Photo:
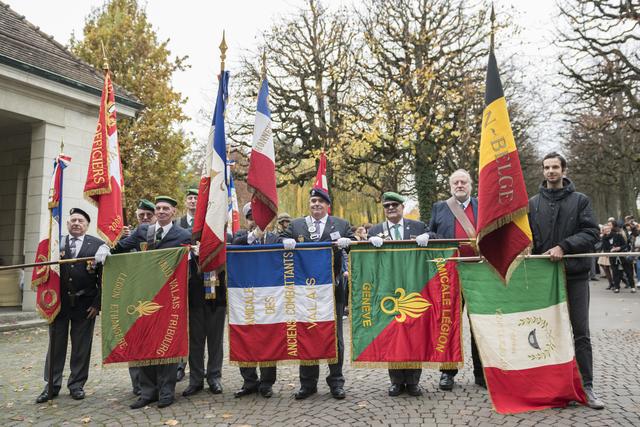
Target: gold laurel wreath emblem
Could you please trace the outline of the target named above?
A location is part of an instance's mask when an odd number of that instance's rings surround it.
[[[139,316],[148,316],[153,314],[157,312],[162,306],[154,302],[150,301],[138,301],[138,304],[135,306],[130,304],[127,308],[127,314],[132,315],[137,312]]]
[[[423,315],[432,305],[429,301],[424,298],[420,293],[414,292],[407,295],[405,290],[401,288],[397,288],[394,293],[399,296],[396,298],[388,296],[383,298],[380,303],[381,310],[385,313],[391,315],[396,314],[395,319],[396,321],[401,323],[405,322],[408,316],[412,318],[417,318]],[[393,305],[391,309],[388,309],[385,304],[389,300]]]
[[[40,296],[40,304],[44,309],[48,310],[52,308],[57,304],[58,300],[58,295],[56,291],[52,289],[47,289],[42,292]],[[50,299],[48,303],[47,301],[47,297],[50,296]]]
[[[42,266],[36,267],[36,275],[40,276],[44,274],[50,269],[50,265],[44,265],[46,266]],[[36,263],[46,262],[49,261],[48,257],[43,254],[41,254],[37,256]]]

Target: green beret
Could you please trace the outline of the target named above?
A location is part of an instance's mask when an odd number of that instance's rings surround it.
[[[176,200],[168,196],[161,196],[163,195],[155,197],[155,203],[164,202],[169,204],[174,207],[176,207],[178,203]]]
[[[397,193],[393,192],[385,192],[382,196],[382,203],[390,201],[397,202],[403,205],[406,199],[404,197]]]
[[[155,204],[150,201],[146,199],[140,199],[138,205],[138,209],[145,210],[153,212],[155,211]]]
[[[198,189],[196,188],[191,188],[187,190],[187,196],[192,195],[198,196]]]

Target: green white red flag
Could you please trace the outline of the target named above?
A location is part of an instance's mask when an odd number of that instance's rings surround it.
[[[409,368],[429,367],[439,369],[451,369],[461,367],[463,362],[461,342],[461,301],[459,281],[455,261],[443,261],[457,253],[457,245],[432,243],[426,248],[417,247],[415,243],[385,243],[380,249],[369,245],[356,245],[351,248],[350,254],[351,286],[350,291],[352,346],[351,354],[353,366],[368,367]]]
[[[127,362],[134,366],[166,364],[185,360],[188,355],[188,247],[176,248],[121,254],[108,257],[104,265],[102,285],[102,346],[103,364]]]
[[[499,277],[484,263],[459,263],[458,267],[472,328],[479,351],[490,396],[497,412],[506,414],[557,407],[564,407],[573,401],[585,404],[586,399],[576,361],[566,295],[564,271],[561,263],[553,263],[547,260],[537,259],[523,261],[513,273],[509,285],[505,287]]]

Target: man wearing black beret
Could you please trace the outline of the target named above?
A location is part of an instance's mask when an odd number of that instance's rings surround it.
[[[53,335],[55,350],[53,361],[53,397],[57,396],[62,384],[62,375],[66,358],[68,339],[71,336],[70,374],[67,382],[71,397],[76,400],[84,399],[85,393],[83,389],[88,377],[93,334],[96,316],[100,310],[101,286],[101,266],[91,262],[60,264],[60,286],[61,310],[49,328],[49,333]],[[68,235],[62,237],[60,244],[60,259],[70,259],[94,256],[98,249],[104,242],[96,237],[86,234],[90,221],[89,214],[78,208],[72,208],[67,223]],[[40,403],[48,401],[48,388],[46,386],[35,402]],[[44,373],[45,381],[49,381],[49,356],[47,355]]]
[[[337,399],[345,399],[344,387],[345,379],[342,372],[344,349],[342,319],[344,310],[346,279],[346,269],[343,260],[346,255],[345,249],[350,246],[351,240],[355,239],[349,222],[343,219],[328,215],[328,210],[331,204],[331,198],[327,192],[319,188],[315,188],[310,191],[309,204],[310,215],[300,218],[294,219],[280,236],[285,249],[291,250],[295,248],[296,242],[324,242],[335,241],[339,247],[334,248],[334,259],[333,272],[336,284],[335,295],[336,325],[338,345],[338,358],[337,363],[328,365],[330,373],[326,380],[333,397]],[[319,376],[319,365],[305,366],[301,365],[299,369],[301,387],[295,394],[296,400],[305,399],[317,392],[317,384]]]

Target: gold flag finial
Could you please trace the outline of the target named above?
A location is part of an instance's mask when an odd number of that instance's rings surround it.
[[[103,42],[102,40],[100,41],[101,45],[103,54],[103,70],[106,72],[110,71],[109,70],[109,66],[105,47]]]
[[[491,24],[490,39],[490,48],[492,52],[494,50],[494,46],[495,26],[495,12],[493,3],[492,2],[491,9],[490,20]]]
[[[225,68],[225,61],[226,57],[227,45],[225,39],[225,32],[223,29],[223,35],[221,43],[219,46],[219,48],[221,52],[220,59],[221,57],[221,72],[223,72]]]

